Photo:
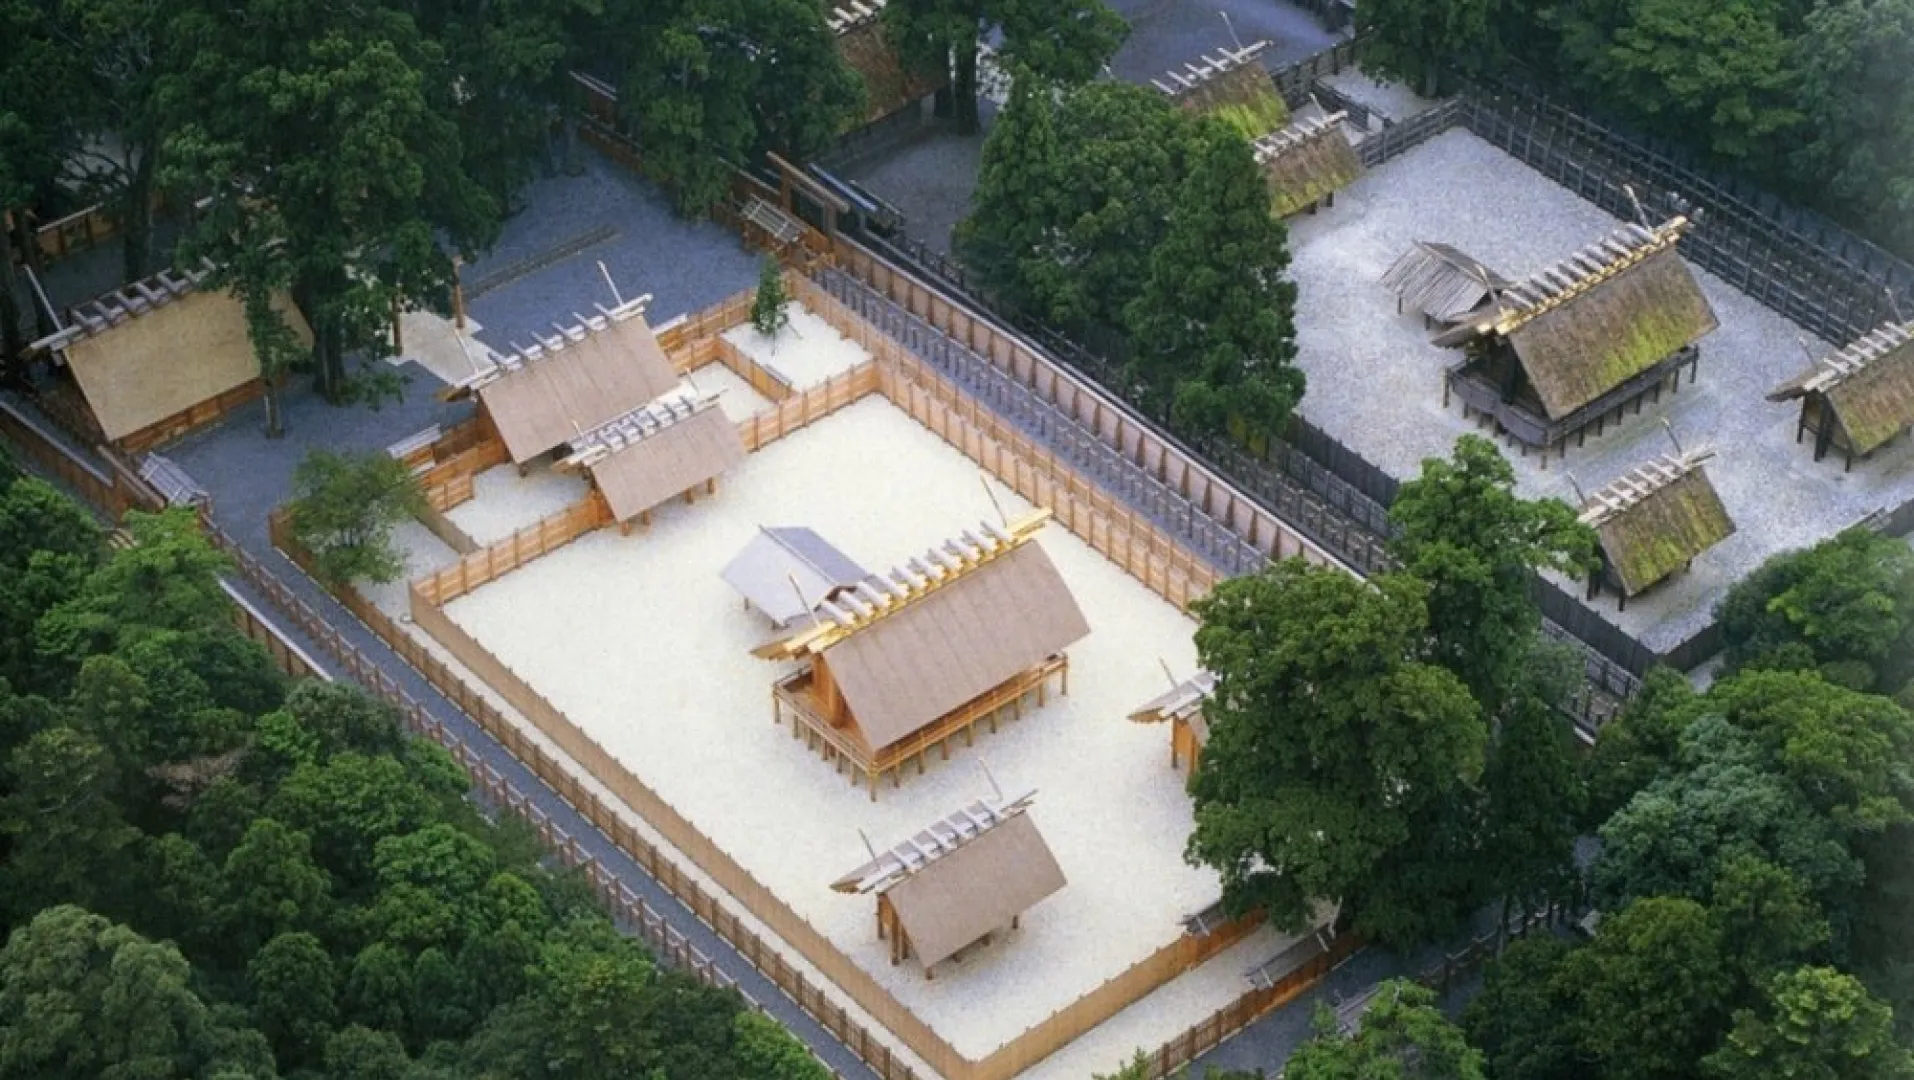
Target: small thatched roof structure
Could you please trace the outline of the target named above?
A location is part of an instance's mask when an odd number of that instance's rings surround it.
[[[1914,322],[1885,324],[1814,365],[1811,369],[1770,393],[1767,399],[1777,402],[1816,394],[1824,398],[1847,437],[1851,453],[1862,455],[1873,451],[1914,422]]]
[[[587,316],[575,316],[578,322],[536,345],[499,356],[498,365],[470,381],[464,388],[477,394],[498,429],[513,462],[521,465],[560,445],[570,443],[638,409],[675,387],[680,380],[642,314],[645,297]]]
[[[1337,112],[1324,117],[1302,119],[1281,130],[1254,140],[1252,145],[1257,163],[1262,166],[1271,196],[1272,214],[1285,218],[1310,207],[1355,180],[1362,172],[1361,162],[1342,125],[1345,113]]]
[[[1434,338],[1437,346],[1466,347],[1499,337],[1513,348],[1549,419],[1560,420],[1712,332],[1719,325],[1716,316],[1675,246],[1691,223],[1678,216],[1656,229],[1632,224],[1505,291],[1497,309]]]
[[[1034,539],[1049,513],[1042,510],[1005,529],[985,523],[885,574],[870,577],[837,600],[822,602],[817,609],[825,624],[755,651],[770,660],[815,657],[828,671],[853,718],[857,733],[873,753],[892,745],[1057,654],[1089,632],[1088,624],[1053,562]]]
[[[1063,888],[1066,882],[1058,862],[1027,813],[1034,792],[1004,805],[978,802],[949,816],[839,879],[832,888],[845,892],[877,892],[892,908],[920,962],[927,970],[1017,918],[1023,912]]]
[[[1383,276],[1381,283],[1407,305],[1439,323],[1453,324],[1483,309],[1514,284],[1485,264],[1451,245],[1426,241],[1417,241]]]
[[[848,126],[855,127],[884,118],[938,90],[945,80],[913,70],[905,65],[889,40],[881,16],[887,0],[849,0],[827,11],[827,23],[835,36],[837,49],[845,64],[859,75],[865,85],[866,99],[864,112]]]
[[[1184,109],[1224,120],[1250,140],[1281,128],[1290,122],[1289,110],[1259,58],[1271,43],[1259,41],[1241,49],[1225,47],[1214,54],[1205,54],[1151,82]]]
[[[68,327],[33,343],[31,349],[61,354],[108,441],[117,441],[260,378],[261,366],[248,332],[243,302],[231,292],[201,290],[213,267],[169,271],[122,287],[70,309]],[[311,343],[311,333],[303,317],[286,296],[276,296],[272,304],[302,343]]]
[[[778,627],[786,627],[812,613],[819,604],[865,579],[869,573],[814,531],[800,526],[765,527],[720,571],[720,576]]]
[[[1214,692],[1216,677],[1211,672],[1200,672],[1191,678],[1177,683],[1173,688],[1143,704],[1129,714],[1128,719],[1139,723],[1156,723],[1179,720],[1201,722],[1204,704]],[[1204,729],[1206,739],[1207,729],[1205,724]]]
[[[1596,530],[1603,554],[1624,596],[1634,596],[1686,565],[1697,555],[1735,533],[1735,526],[1701,465],[1714,456],[1712,451],[1665,457],[1629,472],[1591,495],[1583,504],[1579,520]]]
[[[616,522],[624,523],[679,494],[713,479],[747,455],[735,423],[719,408],[716,395],[697,397],[686,394],[659,399],[571,442],[573,452],[560,467],[585,469],[606,501]]]

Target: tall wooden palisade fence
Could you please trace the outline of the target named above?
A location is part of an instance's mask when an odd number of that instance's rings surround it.
[[[641,936],[666,962],[719,989],[736,989],[754,1007],[760,1007],[726,973],[541,808],[314,610],[309,604],[213,522],[201,516],[210,541],[231,557],[240,578],[339,663],[339,672],[394,708],[410,733],[435,740],[452,754],[483,798],[524,818],[565,867],[580,869],[619,924]],[[481,694],[467,686],[374,607],[352,594],[340,600],[453,703],[542,781],[598,827],[701,920],[739,949],[740,954],[885,1080],[917,1080],[917,1074],[751,932],[725,913],[702,887],[649,845],[536,743],[498,715]],[[128,489],[73,455],[7,402],[0,401],[0,437],[20,450],[29,462],[68,486],[110,520],[117,521],[129,509],[158,511],[165,503],[154,491]],[[227,586],[239,630],[265,647],[277,666],[290,677],[332,680],[332,675],[239,592]],[[268,524],[276,547],[290,544],[284,516],[275,515]]]

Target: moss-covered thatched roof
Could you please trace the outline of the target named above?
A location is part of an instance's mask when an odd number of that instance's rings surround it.
[[[1183,109],[1220,118],[1252,140],[1282,127],[1290,121],[1289,109],[1259,59],[1270,43],[1260,40],[1242,49],[1225,48],[1214,54],[1206,54],[1152,81],[1156,88],[1172,98]]]
[[[1362,171],[1361,161],[1342,127],[1343,112],[1320,118],[1307,118],[1294,123],[1284,129],[1256,140],[1253,145],[1258,164],[1262,167],[1270,191],[1273,216],[1286,217],[1303,210],[1355,180]]]
[[[1691,559],[1736,532],[1734,524],[1701,465],[1712,456],[1712,452],[1665,458],[1634,470],[1593,494],[1583,505],[1580,520],[1596,529],[1603,553],[1625,596],[1635,596],[1687,564]]]
[[[884,118],[938,90],[944,81],[907,68],[888,40],[882,20],[874,16],[848,20],[832,20],[838,52],[847,65],[858,73],[865,85],[866,107],[862,116],[846,127],[856,127]]]
[[[1823,394],[1845,432],[1854,453],[1865,454],[1881,446],[1914,421],[1914,322],[1885,324],[1816,364],[1812,369],[1767,395],[1777,401],[1808,394]]]
[[[1485,337],[1500,336],[1513,347],[1549,418],[1558,421],[1716,329],[1719,321],[1675,247],[1690,222],[1679,216],[1657,229],[1631,225],[1504,292],[1502,309],[1495,317],[1436,336],[1436,344],[1455,348]]]

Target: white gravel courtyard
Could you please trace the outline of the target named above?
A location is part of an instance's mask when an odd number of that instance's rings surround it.
[[[743,378],[720,363],[713,362],[690,372],[687,382],[704,393],[717,392],[721,394],[719,406],[729,418],[735,421],[743,421],[764,410],[772,407],[774,403],[762,395]]]
[[[1478,430],[1457,405],[1442,406],[1443,372],[1460,354],[1431,346],[1419,313],[1396,314],[1394,297],[1378,283],[1388,267],[1418,239],[1452,243],[1514,280],[1542,269],[1620,226],[1615,219],[1466,131],[1453,130],[1366,175],[1339,194],[1334,207],[1292,223],[1293,274],[1299,285],[1297,328],[1302,364],[1310,379],[1301,410],[1306,417],[1398,478],[1413,477],[1424,457],[1446,455],[1457,435]],[[1578,501],[1569,477],[1589,492],[1672,448],[1659,419],[1666,416],[1685,447],[1720,451],[1707,468],[1739,532],[1698,558],[1691,570],[1634,599],[1618,614],[1612,593],[1595,603],[1597,610],[1654,649],[1670,648],[1710,622],[1713,605],[1726,589],[1775,552],[1805,546],[1914,495],[1914,440],[1904,439],[1846,473],[1834,454],[1816,464],[1810,445],[1794,443],[1798,404],[1768,404],[1763,395],[1807,366],[1798,327],[1690,263],[1722,326],[1702,341],[1699,380],[1635,414],[1540,469],[1538,456],[1521,457],[1505,442],[1525,493]],[[1820,355],[1832,347],[1812,340],[1807,344]]]
[[[792,300],[786,308],[788,324],[771,339],[760,333],[748,322],[724,331],[722,337],[767,370],[780,377],[794,390],[800,391],[825,383],[833,376],[856,366],[868,358],[863,349],[798,302]]]
[[[1125,713],[1164,688],[1159,659],[1181,675],[1194,670],[1193,623],[1055,523],[1041,537],[1084,611],[1093,632],[1071,649],[1070,693],[939,761],[933,754],[925,776],[907,769],[901,788],[881,786],[877,801],[771,721],[770,687],[782,668],[748,654],[771,630],[717,575],[760,525],[810,525],[868,569],[880,570],[996,513],[971,462],[879,397],[871,397],[752,456],[722,479],[716,497],[662,507],[649,530],[627,537],[602,529],[450,604],[447,612],[965,1055],[978,1059],[1182,934],[1179,919],[1216,899],[1216,877],[1183,864],[1180,852],[1194,820],[1180,774],[1168,764],[1168,729],[1127,723]],[[1059,860],[1069,884],[1024,914],[1021,927],[926,979],[914,961],[893,968],[874,930],[872,897],[834,894],[828,883],[868,858],[859,830],[883,848],[991,790],[978,763],[986,762],[1007,795],[1037,788],[1032,815]],[[1136,1047],[1154,1047],[1247,991],[1243,973],[1281,947],[1267,929],[1085,1037],[1031,1075],[1079,1078],[1114,1067]],[[1001,489],[996,494],[1012,516],[1027,506]]]
[[[515,465],[508,463],[487,469],[473,477],[474,498],[447,511],[445,516],[481,547],[500,541],[585,499],[590,483],[582,473],[561,473],[542,461],[531,464],[525,477],[521,478]]]

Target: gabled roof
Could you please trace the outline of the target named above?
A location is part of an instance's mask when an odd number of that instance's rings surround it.
[[[866,106],[860,122],[867,123],[891,115],[904,106],[937,90],[944,80],[914,70],[905,65],[890,40],[880,16],[888,0],[847,0],[831,7],[826,13],[827,24],[835,36],[837,51],[847,66],[859,75],[865,86]]]
[[[884,892],[908,935],[914,953],[924,967],[930,969],[1064,887],[1066,881],[1061,869],[1028,813],[1017,813],[990,827],[907,876]]]
[[[1779,401],[1812,393],[1824,394],[1847,434],[1855,454],[1865,454],[1879,447],[1914,421],[1914,322],[1885,324],[1819,362],[1815,366],[1768,395],[1769,400]]]
[[[1345,113],[1337,112],[1324,117],[1303,118],[1278,131],[1254,140],[1252,147],[1257,162],[1263,170],[1272,201],[1272,214],[1284,218],[1300,211],[1354,181],[1361,174],[1361,162],[1342,125]]]
[[[1485,264],[1448,244],[1424,241],[1417,241],[1383,276],[1381,283],[1406,304],[1439,322],[1453,323],[1481,309],[1514,284]]]
[[[718,406],[716,394],[702,397],[682,394],[656,400],[572,441],[573,453],[562,465],[568,468],[584,467],[606,499],[615,520],[623,523],[671,498],[718,475],[747,455],[735,423]]]
[[[1432,339],[1441,347],[1460,347],[1482,338],[1498,336],[1510,343],[1550,419],[1561,419],[1713,331],[1719,322],[1675,246],[1691,225],[1686,218],[1677,217],[1655,229],[1632,224],[1505,291],[1498,308]]]
[[[841,589],[852,587],[868,576],[867,572],[810,528],[785,526],[764,528],[722,569],[720,576],[781,628],[811,613],[817,605]]]
[[[1004,529],[982,523],[979,534],[968,532],[885,574],[872,576],[844,595],[817,607],[824,624],[755,651],[763,658],[822,657],[853,716],[858,730],[872,751],[881,750],[1054,655],[1089,632],[1084,616],[1048,555],[1033,540],[1050,513],[1042,510]]]
[[[1189,719],[1194,716],[1200,717],[1204,704],[1214,692],[1216,677],[1212,673],[1205,671],[1178,683],[1171,689],[1145,703],[1129,714],[1128,720],[1141,723],[1158,723],[1166,720]]]
[[[1250,140],[1284,126],[1291,119],[1289,110],[1259,58],[1271,43],[1263,39],[1242,48],[1225,47],[1152,80],[1152,84],[1186,110],[1220,118],[1242,132]]]
[[[559,333],[532,346],[499,356],[497,364],[464,385],[478,394],[499,430],[514,463],[522,464],[638,409],[676,386],[680,380],[642,315],[644,297],[609,309],[599,306],[595,315],[576,315],[572,326],[554,326]]]
[[[1698,555],[1735,532],[1735,526],[1701,465],[1715,455],[1709,451],[1661,458],[1629,472],[1591,495],[1583,504],[1579,520],[1596,530],[1602,549],[1626,596],[1633,596],[1662,580]]]
[[[261,368],[248,331],[243,303],[229,291],[200,289],[213,270],[208,264],[197,269],[167,271],[120,288],[70,309],[68,327],[33,343],[33,350],[60,351],[108,440],[118,440],[258,379]],[[287,297],[275,296],[273,306],[301,342],[312,340],[306,322]]]

